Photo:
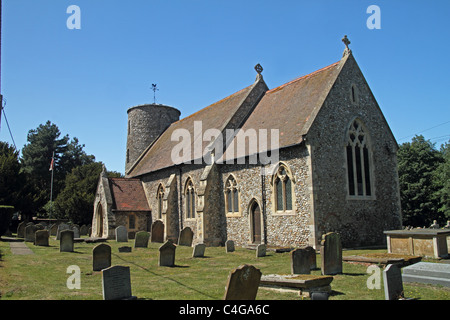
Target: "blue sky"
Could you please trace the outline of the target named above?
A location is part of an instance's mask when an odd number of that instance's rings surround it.
[[[127,109],[136,105],[153,102],[152,83],[158,83],[157,102],[177,107],[185,117],[253,83],[256,75],[254,67],[259,62],[264,68],[263,75],[268,86],[272,88],[338,61],[344,49],[341,39],[346,33],[352,42],[350,46],[399,144],[408,141],[418,132],[439,145],[450,139],[450,58],[450,0],[423,1],[335,0],[302,1],[232,0],[223,1],[211,0],[137,0],[129,1],[107,0],[3,0],[2,60],[1,91],[7,101],[5,111],[18,149],[25,145],[28,131],[49,120],[56,124],[62,133],[79,139],[87,153],[95,155],[96,160],[104,162],[109,170],[124,172],[126,143]],[[81,8],[81,30],[69,30],[65,23],[70,16],[66,11],[71,4]],[[366,11],[371,4],[381,8],[381,29],[370,30],[365,23],[370,16]],[[0,140],[12,143],[2,116]]]

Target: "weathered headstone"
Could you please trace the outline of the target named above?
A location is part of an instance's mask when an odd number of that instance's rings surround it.
[[[178,245],[187,246],[192,246],[193,236],[193,232],[190,227],[185,227],[180,233],[179,239],[178,241]]]
[[[38,223],[40,224],[36,224],[36,231],[41,230],[45,230],[45,225],[42,223]]]
[[[403,283],[401,271],[397,266],[393,264],[389,264],[383,272],[383,276],[385,296],[385,300],[397,300],[404,297],[403,288]]]
[[[128,242],[128,232],[125,226],[120,226],[115,229],[116,242]]]
[[[70,230],[70,226],[66,224],[62,223],[60,224],[59,224],[57,229],[56,240],[60,240],[60,233],[65,230]]]
[[[39,230],[35,232],[35,240],[34,244],[37,246],[49,246],[49,232],[46,230]]]
[[[256,257],[265,257],[266,255],[266,245],[264,244],[260,244],[257,246],[256,253]]]
[[[176,246],[170,241],[166,241],[159,249],[159,266],[164,266],[171,267],[175,266],[175,256]]]
[[[137,248],[139,247],[146,248],[148,247],[148,243],[149,241],[150,235],[148,232],[144,231],[139,231],[141,232],[137,232],[135,236],[135,242],[134,247]]]
[[[33,242],[34,244],[35,238],[35,232],[37,231],[37,227],[34,225],[32,224],[25,227],[25,242]]]
[[[152,224],[151,231],[151,242],[154,243],[163,243],[164,241],[164,224],[162,221],[158,220]]]
[[[80,228],[80,236],[84,236],[88,235],[88,227],[86,225],[82,225]]]
[[[310,274],[311,266],[311,264],[310,251],[305,248],[298,248],[300,249],[296,249],[291,252],[291,273],[294,274]]]
[[[49,230],[50,232],[50,236],[55,236],[57,235],[58,225],[56,224],[52,224]]]
[[[26,223],[24,222],[20,222],[22,223],[19,223],[17,230],[17,238],[23,238],[25,237],[25,233]]]
[[[103,269],[109,268],[111,265],[111,248],[109,245],[105,244],[102,243],[93,248],[92,255],[93,253],[93,271],[100,271]]]
[[[310,259],[310,270],[314,270],[317,269],[316,256],[316,252],[314,248],[310,246],[306,246],[308,247],[302,248],[308,252]]]
[[[225,243],[225,248],[227,253],[232,252],[236,251],[235,250],[235,248],[234,241],[232,240],[227,240]]]
[[[79,229],[77,225],[74,225],[74,227],[73,225],[71,229],[74,233],[74,238],[80,238],[80,233]]]
[[[102,284],[103,300],[115,300],[136,299],[136,297],[132,296],[131,283],[130,272],[130,268],[126,266],[113,266],[102,270]]]
[[[322,263],[321,267],[323,275],[329,275],[338,274],[342,273],[342,247],[339,233],[331,232],[323,235],[322,237],[320,253],[321,253]]]
[[[64,230],[60,232],[60,252],[73,252],[74,250],[74,232],[71,230]]]
[[[228,278],[226,289],[225,291],[224,300],[255,300],[262,275],[261,271],[253,266],[249,265],[242,265],[231,272]]]
[[[192,257],[204,257],[205,249],[206,249],[206,245],[204,244],[196,244],[193,249],[193,252]]]

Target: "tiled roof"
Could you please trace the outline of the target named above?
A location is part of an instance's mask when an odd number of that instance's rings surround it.
[[[137,179],[117,178],[108,178],[109,182],[114,204],[113,210],[118,211],[150,211],[150,210],[141,181]]]

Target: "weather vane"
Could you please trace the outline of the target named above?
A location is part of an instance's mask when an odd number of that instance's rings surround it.
[[[157,89],[157,84],[152,84],[152,89],[154,93],[154,104],[156,104],[156,91],[159,91],[158,87]]]

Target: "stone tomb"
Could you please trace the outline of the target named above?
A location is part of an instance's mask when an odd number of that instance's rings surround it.
[[[397,266],[393,264],[389,264],[383,271],[383,276],[385,295],[385,300],[398,300],[405,297],[404,296],[403,283],[401,271]]]
[[[305,274],[297,275],[285,275],[271,274],[271,275],[262,275],[260,285],[262,288],[285,292],[299,292],[302,297],[307,297],[312,298],[312,293],[331,293],[331,283],[333,280],[333,276],[325,276]]]
[[[71,230],[64,230],[60,232],[60,252],[73,252],[74,250],[74,232]]]
[[[94,247],[92,252],[93,258],[93,271],[100,271],[107,268],[111,267],[111,248],[109,245],[105,244],[100,244],[95,247]]]
[[[198,244],[194,246],[192,257],[194,258],[199,257],[204,257],[205,249],[206,249],[206,245],[204,244]]]
[[[115,229],[115,233],[116,241],[119,242],[128,242],[128,234],[127,230],[125,226],[120,226]]]
[[[162,221],[158,220],[152,224],[151,231],[151,242],[154,243],[163,243],[164,241],[164,224]]]
[[[228,279],[224,297],[224,300],[255,300],[262,275],[261,271],[253,266],[249,265],[241,265],[230,273]]]
[[[133,300],[137,298],[132,295],[131,284],[130,271],[130,267],[124,266],[113,266],[102,270],[102,291],[104,300]]]
[[[175,266],[175,256],[176,246],[170,241],[166,241],[159,249],[159,266],[164,266],[171,267]]]
[[[320,250],[322,263],[321,266],[323,276],[324,275],[331,275],[338,274],[342,273],[342,262],[343,264],[342,255],[342,247],[339,233],[330,232],[322,236],[321,246]]]
[[[150,236],[150,235],[148,232],[144,231],[139,231],[141,232],[137,232],[135,236],[135,242],[134,247],[137,248],[147,248]]]
[[[46,230],[39,230],[35,232],[35,240],[34,245],[39,246],[49,246],[49,232]]]
[[[226,253],[233,252],[235,251],[235,247],[234,242],[233,240],[227,240],[225,243],[225,245]]]
[[[178,241],[178,245],[187,246],[192,246],[193,236],[194,235],[193,232],[190,227],[185,227],[180,233],[179,239]]]
[[[450,264],[438,263],[424,262],[420,262],[403,268],[402,278],[404,282],[415,282],[450,287]]]

